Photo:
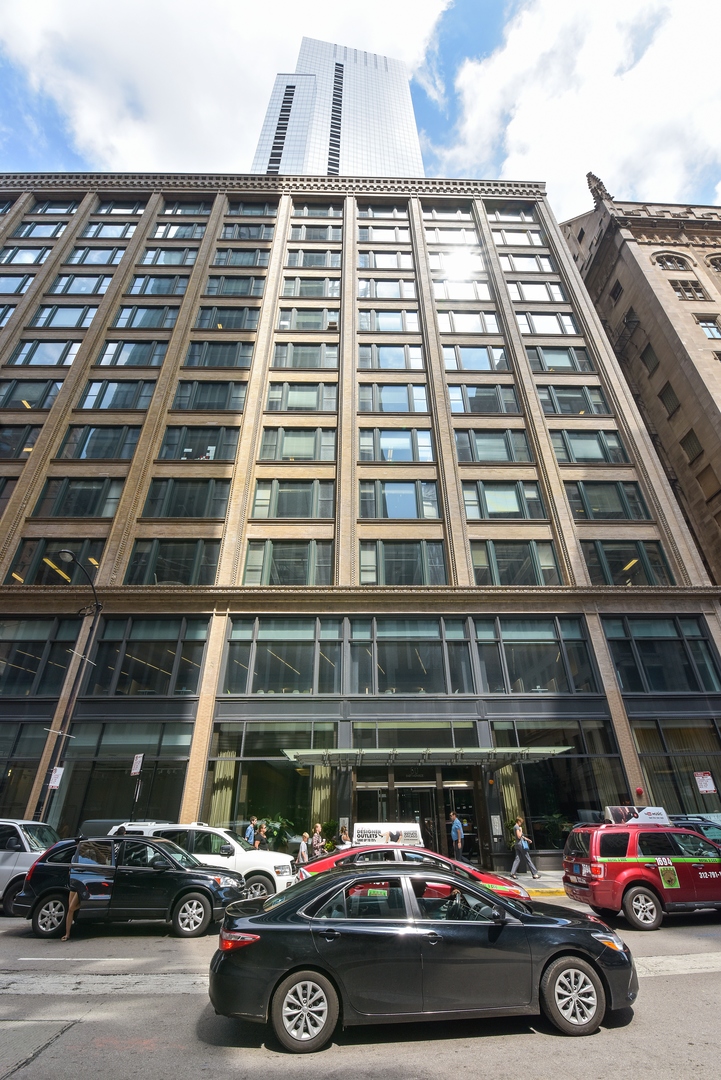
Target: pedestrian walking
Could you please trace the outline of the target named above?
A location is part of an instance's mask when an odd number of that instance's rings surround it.
[[[537,870],[530,857],[529,844],[533,841],[523,833],[523,825],[524,819],[518,816],[513,828],[514,840],[514,849],[515,855],[511,871],[511,877],[515,880],[517,876],[516,872],[522,860],[530,870],[534,879],[541,878]]]
[[[302,835],[302,839],[299,848],[297,862],[303,864],[308,863],[309,859],[308,845],[309,837],[309,833],[305,832]]]
[[[325,843],[322,834],[322,826],[320,823],[316,823],[311,838],[311,858],[314,859],[321,857],[324,852]]]
[[[258,831],[255,836],[254,847],[259,850],[265,851],[269,850],[269,847],[267,839],[267,826],[264,822],[259,825]]]
[[[464,833],[461,821],[457,816],[454,810],[450,812],[451,823],[451,836],[453,857],[461,861],[468,861],[463,852]]]
[[[245,839],[251,846],[255,846],[255,832],[257,821],[257,817],[251,816],[248,826],[245,832]]]

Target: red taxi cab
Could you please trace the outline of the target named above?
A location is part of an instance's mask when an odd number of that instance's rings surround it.
[[[606,917],[622,912],[634,929],[653,930],[660,926],[665,914],[702,908],[721,908],[721,848],[693,831],[676,827],[640,823],[623,825],[612,824],[576,826],[568,836],[563,854],[564,890],[570,898],[588,904],[599,916]]]

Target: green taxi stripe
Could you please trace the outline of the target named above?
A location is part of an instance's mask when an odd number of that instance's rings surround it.
[[[601,863],[642,863],[656,860],[657,858],[670,859],[672,863],[693,863],[702,861],[707,862],[712,865],[721,861],[721,857],[700,856],[688,857],[684,857],[672,855],[666,856],[661,856],[647,855],[649,856],[631,857],[595,857],[594,861]]]

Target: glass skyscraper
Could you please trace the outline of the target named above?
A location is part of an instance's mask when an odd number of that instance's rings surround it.
[[[356,49],[303,37],[295,73],[277,75],[252,166],[252,173],[299,175],[335,175],[376,177],[423,177],[424,170],[410,92],[408,71],[401,61]]]

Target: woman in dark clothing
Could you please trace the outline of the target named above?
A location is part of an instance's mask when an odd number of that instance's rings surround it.
[[[269,847],[267,839],[267,826],[265,823],[261,823],[256,834],[254,844],[255,848],[264,851],[269,850]]]

